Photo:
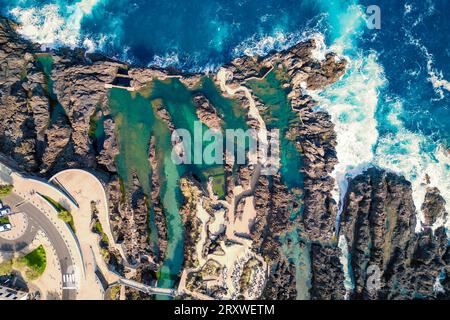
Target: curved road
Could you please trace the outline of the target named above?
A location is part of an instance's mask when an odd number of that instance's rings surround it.
[[[27,202],[21,197],[15,194],[12,194],[2,199],[4,203],[8,205],[15,211],[24,212],[28,218],[28,226],[26,231],[23,236],[15,240],[6,240],[0,237],[0,251],[17,251],[22,249],[32,242],[38,230],[40,229],[45,232],[45,233],[52,244],[56,252],[62,271],[66,270],[71,265],[73,260],[67,247],[63,239],[57,229],[52,223],[41,211],[31,204]],[[74,300],[76,297],[76,290],[63,290],[62,300]]]

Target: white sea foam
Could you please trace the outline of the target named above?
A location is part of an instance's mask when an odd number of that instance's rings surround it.
[[[442,72],[438,72],[432,68],[428,68],[429,74],[429,79],[435,89],[441,98],[445,97],[444,96],[444,91],[441,89],[445,89],[445,90],[450,92],[450,83],[448,80],[444,79]]]
[[[422,52],[426,59],[427,63],[427,70],[429,77],[428,79],[431,83],[436,92],[440,97],[441,99],[444,98],[444,93],[443,89],[450,92],[450,82],[444,78],[443,73],[437,70],[434,66],[434,58],[432,54],[428,52],[428,50],[425,46],[420,44],[420,43],[416,38],[411,41],[416,44],[416,45]]]
[[[254,55],[264,56],[273,51],[280,51],[288,49],[298,43],[313,38],[317,38],[319,46],[315,52],[318,58],[322,57],[320,55],[324,53],[322,50],[326,50],[326,47],[324,43],[324,37],[322,33],[317,30],[325,30],[324,21],[327,15],[321,14],[316,17],[306,22],[306,28],[301,32],[287,32],[280,30],[272,32],[274,33],[264,35],[257,33],[238,44],[232,51],[232,57],[249,56],[256,56]]]
[[[314,98],[319,102],[319,108],[324,110],[331,115],[331,119],[334,124],[337,135],[337,144],[336,149],[338,161],[333,173],[337,183],[332,193],[336,202],[342,204],[347,189],[348,179],[361,173],[371,165],[374,155],[374,147],[378,138],[377,123],[375,116],[380,89],[386,82],[382,68],[377,62],[375,53],[365,57],[361,55],[350,62],[349,71],[339,82],[319,93],[312,93]]]
[[[286,33],[279,31],[271,35],[267,35],[263,36],[259,35],[255,35],[248,39],[244,41],[233,49],[233,56],[237,57],[245,55],[250,56],[254,56],[256,55],[263,56],[274,50],[280,51],[288,48],[299,42],[302,38],[302,35],[299,33]]]
[[[95,52],[97,48],[96,44],[95,43],[92,39],[88,38],[85,38],[83,42],[83,47],[86,48],[86,49],[88,53]]]
[[[384,100],[389,104],[389,112],[387,115],[387,119],[391,125],[395,128],[399,128],[403,127],[403,122],[400,120],[400,116],[403,110],[403,107],[401,102],[399,98],[392,98],[388,97]]]
[[[412,10],[412,5],[407,3],[404,6],[404,15],[410,14]]]
[[[354,39],[357,35],[357,13],[342,25],[343,33],[329,49],[342,54],[350,51],[351,58],[346,75],[341,80],[321,92],[309,92],[319,103],[319,108],[329,113],[334,124],[337,135],[337,144],[336,148],[338,163],[334,170],[333,175],[336,180],[336,185],[332,193],[333,197],[340,205],[339,215],[342,209],[343,199],[347,191],[348,179],[361,173],[369,167],[374,165],[403,175],[412,183],[413,197],[417,212],[418,220],[416,231],[420,230],[425,218],[421,210],[427,187],[438,187],[446,202],[446,209],[450,214],[450,155],[441,145],[435,145],[426,137],[418,133],[413,133],[405,128],[399,116],[403,113],[401,100],[397,98],[393,99],[384,99],[390,108],[385,120],[392,129],[390,134],[379,136],[376,117],[377,108],[380,102],[380,94],[387,83],[382,66],[378,62],[375,52],[365,56],[354,48]],[[437,72],[433,67],[433,56],[417,41],[416,44],[427,58],[427,67],[431,82],[435,88],[440,90],[449,88],[449,82],[443,78],[441,73]],[[450,218],[446,221],[440,219],[432,226],[433,230],[442,225],[450,226]],[[430,184],[426,186],[425,181],[426,174],[430,179]],[[350,7],[349,12],[353,11],[358,12],[358,7]],[[321,50],[326,52],[326,48]]]
[[[192,57],[183,59],[182,60],[176,52],[172,52],[164,55],[154,55],[153,59],[149,64],[148,62],[148,67],[157,67],[162,68],[173,67],[177,68],[181,70],[186,70],[193,73],[204,73],[208,74],[217,72],[220,67],[221,66],[213,63],[200,64],[197,59]]]
[[[326,54],[331,50],[326,46],[325,42],[325,38],[324,35],[320,33],[317,33],[312,35],[315,41],[316,47],[312,50],[311,54],[313,58],[319,61],[325,60],[325,59]]]
[[[149,64],[149,66],[154,66],[162,68],[165,68],[171,66],[177,66],[180,64],[180,60],[178,54],[175,52],[170,52],[172,53],[168,53],[163,56],[157,55],[154,56],[152,61]]]
[[[450,213],[450,157],[447,151],[440,145],[435,145],[424,136],[416,133],[411,132],[401,126],[397,133],[393,133],[383,136],[379,141],[376,152],[375,163],[384,168],[403,175],[412,183],[413,198],[417,213],[418,220],[416,227],[416,231],[420,231],[421,227],[424,223],[424,216],[421,209],[426,193],[427,187],[437,187],[446,201],[446,210]],[[441,218],[431,227],[434,229],[443,225],[450,227],[449,220],[445,221]],[[426,174],[429,177],[430,183],[426,183]]]
[[[72,48],[83,45],[87,45],[89,50],[95,50],[96,46],[92,39],[81,39],[81,23],[83,18],[91,14],[94,7],[103,0],[81,0],[69,6],[63,5],[58,3],[45,5],[41,7],[37,7],[22,8],[18,6],[10,10],[10,13],[21,25],[18,30],[19,33],[30,40],[40,44],[45,48],[59,46],[68,46]]]

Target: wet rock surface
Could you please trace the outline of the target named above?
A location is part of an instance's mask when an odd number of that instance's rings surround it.
[[[287,76],[285,83],[290,104],[299,117],[287,130],[287,136],[294,144],[302,158],[302,188],[288,188],[280,174],[272,176],[258,176],[253,194],[256,214],[250,230],[253,251],[263,257],[269,266],[269,274],[261,299],[295,299],[299,296],[295,260],[283,251],[283,240],[288,231],[297,234],[300,240],[287,245],[306,248],[306,258],[310,265],[303,270],[310,283],[308,295],[311,299],[402,299],[447,299],[450,291],[450,255],[444,227],[428,228],[446,217],[445,203],[437,188],[428,188],[422,209],[426,224],[421,232],[415,233],[416,215],[410,183],[400,176],[373,168],[350,180],[339,223],[336,229],[337,205],[330,194],[336,182],[330,177],[336,163],[336,134],[329,114],[313,109],[317,104],[308,94],[308,90],[319,90],[339,80],[345,71],[346,61],[329,52],[321,61],[311,58],[317,42],[309,40],[284,51],[262,57],[240,57],[226,66],[234,74],[229,86],[243,85],[248,78],[261,78],[277,64],[281,64]],[[112,83],[118,71],[124,69],[132,79],[131,86],[137,89],[146,88],[152,80],[165,78],[175,71],[143,68],[129,68],[123,64],[97,55],[89,55],[80,50],[63,49],[47,53],[53,60],[51,75],[46,75],[37,58],[41,49],[19,37],[12,22],[0,18],[0,152],[13,160],[24,170],[45,177],[66,168],[85,168],[102,173],[109,199],[111,225],[117,242],[122,244],[129,261],[118,263],[133,267],[135,279],[151,284],[167,250],[167,226],[159,194],[160,183],[156,174],[158,168],[154,140],[149,141],[149,164],[152,168],[151,195],[145,195],[136,174],[128,189],[118,176],[115,158],[120,151],[116,135],[114,120],[109,116],[107,83]],[[185,229],[185,267],[195,267],[195,247],[200,222],[196,219],[194,201],[188,202],[180,209]],[[198,118],[210,128],[220,129],[222,120],[209,100],[202,94],[193,97]],[[224,167],[227,186],[238,184],[250,187],[255,168],[243,166],[235,168],[227,163]],[[339,236],[345,237],[348,248],[353,289],[346,292],[344,282],[346,277],[340,258],[342,254],[337,242]],[[91,134],[92,118],[100,110],[105,135],[101,145]],[[149,212],[153,212],[159,248],[150,246]],[[155,112],[172,131],[174,127],[169,114],[162,104],[157,104]],[[181,81],[192,89],[199,83],[200,75],[182,76]],[[249,102],[240,91],[235,97],[244,110],[249,110]],[[213,239],[205,243],[205,255],[218,249]],[[245,117],[249,128],[260,129],[257,119]],[[126,296],[131,299],[147,297],[130,289]],[[238,216],[242,215],[244,194],[236,206]],[[228,202],[234,190],[227,188],[225,197]],[[378,278],[374,280],[371,265],[379,271]],[[258,110],[264,110],[264,104],[255,98]],[[55,109],[58,105],[61,111],[55,117]],[[301,214],[291,215],[301,209]]]
[[[103,144],[97,157],[97,163],[106,167],[107,171],[114,173],[118,170],[115,163],[115,158],[119,153],[119,148],[115,132],[115,122],[111,119],[105,119],[103,123],[104,129],[105,138]]]
[[[194,96],[193,101],[197,109],[196,112],[198,117],[201,122],[205,124],[208,128],[213,129],[217,131],[221,131],[221,120],[217,114],[216,110],[214,108],[205,96],[201,94],[197,94],[199,95]]]
[[[48,102],[46,101],[44,85],[45,81],[43,73],[39,69],[33,56],[29,52],[33,51],[32,45],[19,37],[14,30],[15,24],[0,17],[0,101],[2,108],[0,114],[0,146],[3,153],[12,158],[23,168],[27,170],[36,170],[39,164],[39,160],[36,156],[37,146],[37,130],[43,132],[48,114]],[[34,110],[32,103],[36,104],[36,110]],[[40,138],[42,142],[42,134]]]
[[[445,208],[446,202],[443,197],[442,197],[438,188],[434,187],[435,188],[427,188],[427,192],[425,196],[424,202],[421,209],[424,215],[425,221],[426,226],[431,226],[439,219],[445,219],[447,215]]]
[[[312,274],[310,294],[311,294],[311,299],[318,300],[343,300],[345,297],[344,276],[341,263],[339,260],[340,253],[341,255],[340,249],[334,246],[330,247],[323,246],[319,244],[312,244],[311,247]]]
[[[348,243],[355,288],[350,297],[357,299],[412,299],[416,298],[431,299],[436,297],[435,287],[436,280],[442,270],[446,268],[445,255],[447,248],[447,238],[444,228],[439,228],[434,232],[429,228],[415,234],[416,217],[412,194],[411,184],[402,177],[373,168],[350,181],[340,225],[340,233],[345,235]]]
[[[158,177],[158,164],[156,158],[156,154],[155,139],[156,138],[152,137],[150,142],[149,153],[149,161],[151,165],[152,171],[152,182],[151,191],[152,189],[151,199],[153,206],[153,211],[154,223],[157,231],[158,247],[158,251],[156,256],[158,262],[162,262],[167,248],[167,234],[166,219],[165,219],[163,206],[161,202],[160,195],[160,185]]]
[[[294,285],[293,287],[291,283],[295,283],[295,266],[287,260],[283,260],[281,261],[277,261],[275,266],[276,270],[269,279],[267,284],[262,295],[262,299],[273,300],[295,300],[297,296],[297,292]]]

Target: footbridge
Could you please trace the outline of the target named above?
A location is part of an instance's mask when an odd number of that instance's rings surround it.
[[[179,295],[177,291],[174,289],[162,288],[151,286],[146,285],[139,282],[128,279],[123,278],[119,278],[119,280],[115,283],[118,283],[125,286],[133,288],[142,292],[149,295],[161,295],[175,297]]]

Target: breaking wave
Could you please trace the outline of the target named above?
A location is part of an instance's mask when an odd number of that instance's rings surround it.
[[[391,125],[395,126],[396,130],[381,137],[378,142],[375,155],[374,163],[381,167],[389,170],[393,172],[402,174],[412,183],[413,199],[418,215],[418,219],[416,227],[416,231],[420,231],[424,221],[424,217],[421,209],[428,187],[435,187],[439,189],[442,196],[446,201],[446,211],[450,212],[450,168],[450,154],[442,145],[434,142],[430,139],[423,135],[407,130],[395,114],[395,107],[393,113],[388,118],[392,120]],[[436,222],[432,227],[434,229],[443,225],[450,229],[449,220],[445,221],[441,219]]]
[[[294,45],[306,37],[301,33],[286,33],[279,31],[274,34],[262,36],[263,35],[256,34],[249,38],[245,40],[234,48],[232,51],[234,57],[247,56],[256,56],[254,55],[264,56],[273,51],[281,51],[286,49]]]
[[[319,103],[319,107],[330,114],[337,134],[337,143],[336,147],[338,162],[333,173],[336,183],[332,194],[342,211],[343,199],[347,191],[349,178],[356,176],[371,166],[376,166],[405,176],[412,183],[413,198],[417,214],[416,231],[420,231],[424,222],[424,217],[421,209],[428,187],[437,187],[446,201],[446,211],[450,211],[450,155],[443,145],[418,132],[412,132],[406,128],[401,117],[404,113],[401,97],[389,97],[386,89],[389,85],[383,66],[379,63],[378,52],[358,50],[357,39],[360,35],[358,31],[358,21],[352,17],[347,26],[354,25],[350,28],[345,27],[330,49],[345,55],[349,62],[348,70],[341,80],[321,92],[310,92]],[[429,75],[429,80],[437,90],[448,89],[449,84],[433,67],[433,58],[422,45],[421,49],[427,58],[427,68]],[[441,219],[433,225],[433,229],[443,225],[450,229],[450,218],[446,221]],[[381,126],[384,129],[382,133],[378,132]],[[356,10],[351,6],[348,10]]]
[[[156,33],[134,39],[130,28],[135,28],[134,19],[139,10],[149,10],[148,3],[136,1],[123,16],[116,10],[124,4],[114,6],[110,0],[72,0],[68,6],[67,1],[48,1],[39,7],[34,0],[7,1],[4,7],[8,14],[20,23],[19,32],[28,39],[41,44],[45,48],[63,46],[75,47],[81,46],[90,51],[101,51],[120,60],[164,67],[173,66],[182,70],[195,72],[216,71],[217,67],[235,57],[245,55],[265,55],[274,50],[280,51],[308,38],[314,37],[319,45],[313,56],[320,61],[328,51],[334,51],[350,62],[347,72],[338,82],[321,92],[311,92],[319,103],[319,107],[330,114],[337,133],[337,155],[339,162],[333,173],[336,180],[333,196],[337,203],[341,203],[347,189],[347,180],[371,166],[378,166],[404,175],[412,184],[414,200],[418,214],[418,231],[423,221],[421,209],[427,187],[437,186],[447,203],[446,208],[450,214],[450,156],[443,145],[418,131],[413,131],[405,125],[405,117],[414,117],[400,95],[388,94],[389,81],[383,66],[378,51],[361,49],[359,42],[363,33],[364,21],[364,11],[362,7],[338,1],[302,1],[303,9],[307,9],[307,4],[325,11],[309,21],[300,20],[306,17],[294,15],[292,19],[301,21],[301,30],[292,27],[288,19],[277,19],[276,13],[263,11],[257,19],[256,28],[250,24],[239,26],[252,17],[243,14],[235,19],[234,14],[245,12],[240,5],[234,9],[240,11],[230,12],[211,4],[211,8],[201,12],[205,14],[213,12],[215,16],[207,23],[192,24],[191,20],[184,21],[182,14],[171,29],[166,26],[156,30],[161,12],[155,11],[148,20],[156,21],[145,26]],[[427,73],[425,83],[433,88],[438,97],[442,100],[450,89],[450,82],[436,66],[432,52],[425,47],[418,37],[409,33],[409,44],[414,45],[425,59],[424,69]],[[84,30],[84,20],[93,16],[100,5],[110,5],[111,12],[98,14],[102,22]],[[411,5],[402,5],[401,16],[411,17],[417,10]],[[411,27],[419,26],[434,10],[431,6],[425,15],[420,15]],[[434,228],[445,223],[449,227],[449,222],[439,221]],[[171,8],[164,5],[159,8],[162,12]],[[280,25],[272,26],[276,20],[283,20]],[[191,26],[198,27],[198,32],[192,32]],[[180,31],[183,37],[173,40]],[[94,34],[88,30],[101,30]],[[234,18],[221,19],[227,15]],[[207,38],[212,32],[216,32],[212,37]],[[145,48],[146,42],[153,44]],[[140,18],[139,23],[148,21]]]
[[[334,85],[314,96],[320,103],[320,109],[324,110],[331,115],[331,119],[334,124],[337,135],[337,144],[336,148],[338,163],[334,170],[333,175],[337,183],[333,193],[333,197],[337,203],[342,203],[347,189],[348,179],[361,173],[371,165],[374,157],[374,148],[378,139],[377,121],[375,117],[381,89],[386,83],[382,67],[376,62],[376,54],[372,53],[367,56],[360,55],[350,61],[349,69],[346,75]]]
[[[419,39],[413,37],[410,31],[406,30],[406,35],[409,39],[409,43],[417,47],[420,53],[421,52],[424,57],[426,61],[426,68],[428,75],[428,79],[431,83],[437,95],[439,95],[440,99],[444,99],[444,90],[450,92],[450,82],[444,78],[442,71],[437,70],[434,66],[434,57],[425,46],[421,43]]]
[[[91,14],[94,7],[104,0],[81,0],[71,5],[63,5],[58,2],[53,4],[47,4],[40,7],[35,6],[25,7],[16,6],[9,11],[10,15],[16,19],[20,24],[18,32],[26,38],[34,42],[41,44],[44,48],[62,46],[67,46],[73,48],[80,46],[88,47],[87,49],[93,51],[98,49],[98,44],[95,44],[94,40],[87,37],[83,39],[81,37],[81,23],[83,18]]]
[[[266,34],[256,33],[235,46],[232,50],[232,57],[234,58],[244,56],[264,56],[274,51],[282,51],[287,49],[302,41],[313,38],[319,39],[319,50],[325,49],[325,42],[323,33],[326,29],[325,21],[326,17],[326,14],[318,14],[315,18],[308,20],[303,31],[291,32],[287,32],[283,30],[278,30],[270,34]]]

